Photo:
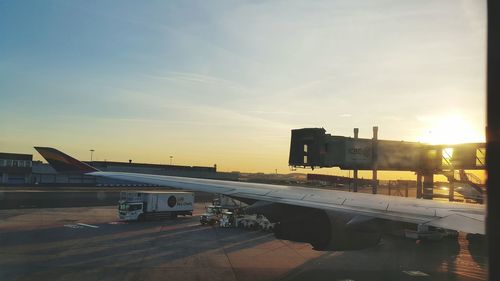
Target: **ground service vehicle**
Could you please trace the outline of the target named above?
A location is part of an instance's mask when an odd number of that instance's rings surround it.
[[[254,229],[269,230],[275,229],[274,228],[275,224],[270,222],[266,217],[262,215],[252,214],[247,214],[245,215],[241,215],[235,220],[236,222],[236,226],[238,227]]]
[[[190,192],[156,191],[152,192],[144,191],[127,191],[125,192],[121,192],[118,208],[118,215],[120,220],[139,220],[139,221],[147,219],[175,218],[179,215],[192,215],[194,203],[194,194]]]
[[[224,210],[219,206],[216,206],[213,205],[206,207],[206,211],[200,217],[200,223],[203,225],[213,225],[220,221],[219,220]]]

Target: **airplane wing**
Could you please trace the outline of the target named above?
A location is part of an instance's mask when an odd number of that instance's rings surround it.
[[[110,178],[172,187],[182,189],[222,194],[234,197],[252,199],[256,201],[264,201],[325,210],[340,211],[378,218],[425,225],[477,234],[485,234],[485,210],[484,205],[447,202],[419,199],[382,195],[377,195],[303,187],[239,182],[205,179],[131,173],[113,172],[104,172],[98,171],[87,174]]]
[[[165,186],[182,189],[222,194],[237,198],[249,199],[253,202],[262,202],[273,203],[284,208],[294,207],[306,209],[321,210],[349,216],[349,220],[344,221],[345,226],[361,220],[358,218],[374,218],[400,222],[410,223],[476,234],[485,234],[485,206],[483,205],[448,202],[380,195],[358,193],[302,187],[227,181],[156,175],[118,172],[88,171],[88,167],[79,165],[83,172],[89,175]],[[79,161],[55,149],[35,147],[49,163],[66,159],[64,168]],[[339,221],[336,214],[333,219],[326,220],[333,224]],[[309,222],[308,218],[302,222]]]

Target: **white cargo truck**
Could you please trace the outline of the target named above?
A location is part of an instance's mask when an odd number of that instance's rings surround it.
[[[118,216],[120,220],[138,220],[170,218],[175,218],[179,215],[192,215],[194,204],[194,194],[190,192],[164,191],[124,191],[126,192],[121,192],[118,207]]]

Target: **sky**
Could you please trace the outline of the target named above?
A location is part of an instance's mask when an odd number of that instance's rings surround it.
[[[448,143],[484,141],[485,119],[486,1],[473,0],[357,1],[86,1],[12,1],[0,0],[0,151],[34,154],[34,159],[41,159],[32,146],[53,146],[83,160],[90,160],[90,149],[94,149],[94,160],[169,163],[171,155],[174,164],[211,166],[217,164],[220,171],[270,172],[289,173],[288,158],[291,128],[324,127],[329,134],[351,136],[354,127],[360,128],[360,137],[371,138],[372,126],[379,126],[379,139]]]

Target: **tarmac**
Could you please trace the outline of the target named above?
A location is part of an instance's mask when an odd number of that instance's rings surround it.
[[[116,206],[67,207],[61,208],[23,208],[0,210],[0,280],[86,280],[180,280],[184,281],[199,280],[377,280],[487,280],[487,257],[485,244],[475,239],[470,240],[462,233],[455,239],[447,239],[437,242],[420,242],[397,236],[385,235],[379,245],[362,250],[352,251],[324,252],[314,251],[309,244],[275,239],[272,233],[263,231],[203,226],[199,224],[198,217],[204,210],[205,203],[195,203],[195,211],[192,217],[181,217],[175,220],[139,222],[122,222],[117,220]]]

